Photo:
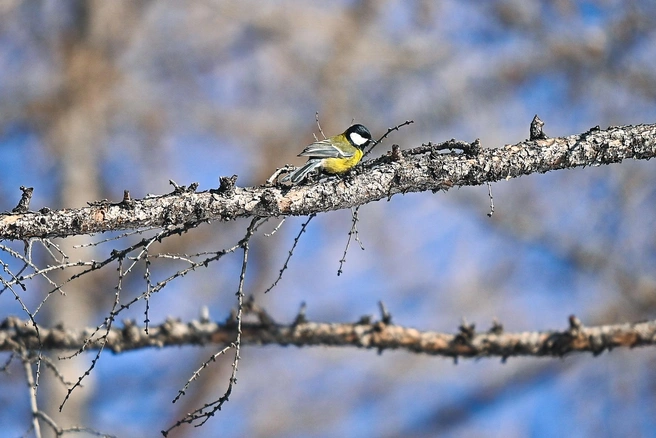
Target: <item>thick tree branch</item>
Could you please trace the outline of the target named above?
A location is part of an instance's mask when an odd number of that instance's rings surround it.
[[[617,347],[636,347],[656,344],[656,321],[588,327],[584,327],[576,318],[570,317],[570,328],[562,331],[507,333],[498,325],[486,332],[477,333],[473,326],[461,326],[458,334],[450,334],[419,330],[382,322],[372,322],[365,318],[361,322],[336,324],[309,322],[302,319],[290,325],[277,324],[269,319],[254,323],[243,322],[241,341],[243,345],[261,345],[268,344],[304,346],[350,346],[376,350],[401,349],[412,352],[456,358],[463,357],[562,356],[571,352],[591,352],[595,355]],[[116,353],[149,347],[183,346],[216,344],[222,347],[234,341],[237,327],[230,321],[225,324],[193,321],[188,324],[170,319],[160,326],[150,327],[148,333],[141,327],[128,322],[123,328],[112,328],[108,334],[105,348]],[[51,328],[39,327],[41,344],[31,323],[11,316],[0,325],[0,351],[10,351],[79,349],[85,346],[86,337],[94,330],[76,330],[59,327]],[[100,342],[86,342],[86,350],[94,350],[101,347]]]
[[[440,145],[428,144],[402,153],[390,154],[365,163],[345,179],[334,177],[316,184],[290,187],[277,186],[237,187],[226,183],[230,178],[222,178],[222,187],[215,191],[196,193],[194,185],[189,189],[177,187],[171,194],[117,203],[99,202],[85,208],[34,212],[13,212],[0,215],[0,240],[56,237],[131,229],[196,223],[207,220],[231,220],[242,217],[267,217],[285,215],[303,215],[353,207],[390,197],[399,193],[444,190],[460,186],[471,186],[536,173],[543,173],[558,169],[618,163],[626,159],[649,159],[656,156],[656,124],[615,127],[604,130],[594,128],[583,134],[566,137],[531,140],[494,149],[479,149],[476,154],[464,153],[440,153],[446,148],[462,149],[467,143],[451,141]]]

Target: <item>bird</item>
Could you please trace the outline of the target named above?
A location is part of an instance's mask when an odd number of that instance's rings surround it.
[[[307,146],[298,156],[307,156],[308,160],[306,164],[287,175],[281,180],[284,182],[290,181],[295,184],[303,180],[309,172],[317,168],[328,174],[341,174],[353,168],[362,158],[364,148],[373,142],[370,131],[364,126],[360,124],[354,124],[348,128],[341,134],[318,141]]]

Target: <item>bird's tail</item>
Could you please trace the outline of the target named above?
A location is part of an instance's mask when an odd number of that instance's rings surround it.
[[[306,164],[284,177],[281,181],[284,182],[290,181],[295,184],[303,180],[307,174],[316,168],[321,165],[321,159],[310,159]]]

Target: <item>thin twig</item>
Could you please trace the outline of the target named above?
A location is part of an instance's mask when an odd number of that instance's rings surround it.
[[[269,233],[265,233],[263,234],[267,237],[270,237],[274,235],[281,227],[286,220],[287,217],[285,215],[276,227]]]
[[[39,410],[37,400],[37,388],[32,371],[31,364],[29,360],[23,360],[24,369],[29,390],[30,407],[32,415],[32,426],[36,438],[41,438],[41,432],[40,425],[37,414]]]
[[[172,403],[176,403],[182,396],[186,395],[186,392],[192,382],[196,380],[200,375],[201,371],[205,369],[211,362],[215,362],[218,357],[227,353],[230,349],[235,347],[235,343],[231,343],[211,356],[208,360],[204,361],[198,369],[194,371],[192,375],[185,384],[182,389],[178,390],[178,394],[176,396],[172,401]]]
[[[358,214],[359,206],[351,210],[352,216],[352,224],[351,228],[349,232],[347,241],[342,258],[339,262],[340,264],[337,273],[338,277],[343,273],[342,267],[346,260],[346,256],[351,243],[351,239],[354,238],[359,244],[361,249],[364,250],[365,249],[360,239],[359,238],[359,234],[357,228],[357,223],[359,220]]]
[[[122,284],[124,275],[123,268],[123,258],[119,258],[118,263],[118,280],[116,288],[115,299],[108,317],[105,318],[104,324],[106,328],[105,332],[98,341],[100,342],[100,347],[97,352],[88,369],[81,375],[73,386],[69,388],[65,397],[59,407],[59,411],[61,412],[65,404],[74,390],[81,385],[83,379],[91,373],[99,359],[107,343],[108,337],[111,331],[112,326],[115,319],[116,309],[120,301],[120,294],[122,290]],[[76,356],[84,350],[95,334],[103,324],[101,324],[87,339],[83,346],[75,353],[71,357]]]
[[[319,119],[319,113],[317,110],[315,113],[315,120],[318,127],[319,131],[323,138],[324,139],[326,139],[327,138],[324,133],[320,124]],[[319,141],[318,140],[315,135],[315,141]]]
[[[66,386],[74,385],[74,382],[67,380],[60,371],[51,359],[47,356],[40,355],[42,356],[35,356],[31,361],[38,364],[42,364],[45,368],[49,369],[62,384]],[[37,384],[38,387],[38,381]]]
[[[382,142],[391,132],[400,130],[398,129],[400,128],[411,124],[415,122],[412,120],[408,120],[398,125],[391,128],[388,128],[387,132],[371,145],[368,150],[364,153],[363,158],[370,154],[371,153],[375,146]]]
[[[486,182],[488,189],[488,194],[490,202],[490,210],[488,214],[486,215],[491,218],[495,210],[493,197],[492,192],[492,187],[490,182]]]
[[[149,320],[150,301],[151,291],[152,287],[150,269],[151,262],[148,256],[147,248],[145,248],[146,253],[144,258],[145,260],[145,270],[144,277],[146,281],[145,302],[145,308],[144,313],[145,317],[144,322],[147,335],[149,331],[150,318]]]
[[[190,424],[197,420],[202,420],[195,427],[203,426],[217,411],[221,409],[224,403],[228,401],[234,386],[237,382],[236,376],[240,358],[242,331],[242,319],[244,303],[244,286],[248,264],[249,246],[250,239],[262,223],[267,221],[259,218],[253,218],[243,239],[238,244],[243,250],[242,266],[240,274],[238,289],[236,293],[237,299],[237,311],[235,316],[236,328],[236,340],[228,346],[235,349],[232,367],[232,371],[226,391],[220,398],[203,406],[189,413],[168,429],[162,431],[163,436],[167,437],[169,432],[183,424]],[[213,356],[215,358],[227,351],[228,347],[225,348]],[[181,394],[178,394],[175,400],[179,398]],[[196,378],[192,375],[192,379]]]
[[[299,241],[301,236],[306,230],[307,227],[310,222],[316,215],[316,213],[312,213],[308,218],[306,222],[302,225],[301,229],[298,234],[295,238],[292,247],[289,251],[286,259],[282,267],[279,272],[278,276],[271,286],[266,289],[264,293],[267,293],[273,289],[279,282],[282,278],[283,274],[288,268],[288,264]]]
[[[32,268],[36,272],[33,274],[22,276],[21,275],[25,268],[24,266],[12,281],[5,283],[5,287],[0,292],[0,294],[5,291],[8,285],[18,284],[20,281],[24,281],[38,275],[42,275],[51,285],[56,286],[56,283],[53,281],[46,275],[41,274],[41,272],[46,272],[50,270],[56,269],[60,266],[50,267],[48,269],[40,270],[31,260],[31,245],[27,244],[26,247],[26,256],[24,256],[10,248],[4,245],[0,245],[0,250],[6,252],[11,256],[19,260],[23,261],[24,264]]]
[[[112,241],[117,240],[134,235],[141,234],[158,228],[156,227],[147,227],[147,228],[128,231],[116,236],[109,237],[96,242],[91,242],[83,244],[75,245],[72,247],[75,249],[98,246],[105,243]]]

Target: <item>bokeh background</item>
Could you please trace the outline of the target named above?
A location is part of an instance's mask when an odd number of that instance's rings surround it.
[[[393,134],[378,155],[397,142],[403,149],[453,138],[469,141],[480,138],[484,147],[497,147],[527,139],[530,119],[538,113],[550,137],[581,133],[592,127],[656,122],[656,3],[649,1],[336,1],[240,1],[0,0],[0,210],[11,210],[20,199],[19,185],[35,187],[32,208],[80,207],[96,199],[120,200],[126,188],[136,197],[170,192],[169,178],[180,184],[199,182],[201,191],[218,186],[218,176],[237,174],[239,186],[261,184],[279,166],[304,162],[295,155],[318,133],[314,119],[317,110],[327,136],[343,131],[353,120],[368,126],[375,136],[410,118],[416,123]],[[280,322],[290,322],[305,301],[309,320],[351,322],[366,314],[378,314],[377,301],[384,300],[396,323],[426,330],[455,332],[463,318],[485,331],[496,317],[510,331],[564,329],[571,313],[589,326],[652,319],[656,314],[656,177],[654,162],[626,162],[619,165],[552,172],[493,184],[496,211],[490,219],[486,186],[401,196],[361,207],[359,229],[365,251],[352,244],[342,276],[336,274],[351,224],[348,210],[321,215],[313,220],[277,289],[262,294],[275,278],[304,218],[290,218],[275,235],[254,239],[246,290]],[[377,352],[343,348],[298,348],[244,347],[236,386],[226,407],[201,429],[179,428],[173,436],[273,437],[584,436],[656,436],[656,351],[648,348],[553,359],[519,358],[453,362],[404,352]],[[39,403],[63,427],[80,424],[122,437],[155,436],[187,412],[223,394],[230,372],[230,357],[208,368],[180,403],[170,403],[189,376],[216,347],[140,351],[118,355],[105,354],[60,415],[56,410],[66,391],[47,370],[42,372]],[[175,282],[151,299],[150,319],[156,325],[169,316],[190,320],[206,305],[213,319],[223,320],[234,305],[240,258],[238,254]],[[117,265],[68,285],[65,298],[53,294],[36,320],[42,323],[82,327],[99,325],[112,305]],[[23,368],[14,361],[0,377],[0,436],[20,436],[28,431],[30,416]],[[156,251],[190,253],[225,248],[242,237],[247,222],[208,224],[155,247]],[[113,247],[128,247],[129,238],[94,247],[73,247],[105,236],[87,236],[58,242],[72,260],[106,259]],[[90,366],[91,354],[58,364],[72,382]],[[44,281],[32,281],[21,297],[32,310],[49,290]],[[141,293],[145,288],[142,265],[123,285],[126,298]],[[0,316],[25,315],[7,290],[0,297]],[[171,274],[181,266],[159,262],[151,265],[154,282]],[[144,321],[143,305],[122,316]],[[1,260],[17,267],[5,251]],[[51,263],[44,250],[40,264]]]

